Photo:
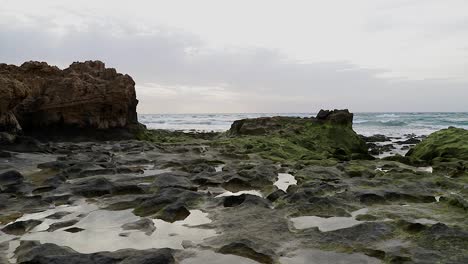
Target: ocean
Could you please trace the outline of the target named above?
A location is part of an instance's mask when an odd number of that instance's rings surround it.
[[[407,134],[423,135],[427,135],[438,130],[452,126],[468,129],[468,113],[458,113],[436,112],[432,113],[424,112],[413,112],[403,113],[390,112],[386,113],[354,113],[353,129],[358,133],[367,136],[378,134],[382,134],[392,137],[401,137]],[[235,114],[139,114],[139,121],[151,129],[161,129],[187,131],[225,131],[229,129],[233,121],[246,118],[252,118],[270,116],[287,116],[306,117],[315,116],[317,113],[239,113]]]

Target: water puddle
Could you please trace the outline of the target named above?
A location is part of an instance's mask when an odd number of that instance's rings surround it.
[[[259,263],[247,258],[242,257],[234,255],[229,255],[221,254],[206,250],[200,251],[194,252],[194,256],[181,261],[180,264],[217,264],[221,263],[226,264],[257,264]]]
[[[215,172],[221,172],[222,170],[225,166],[225,164],[221,164],[216,166],[215,167]]]
[[[101,210],[96,205],[84,203],[74,206],[60,206],[40,213],[25,215],[16,221],[21,221],[33,219],[39,219],[44,221],[28,233],[20,237],[10,236],[10,248],[13,247],[13,252],[16,247],[18,240],[11,240],[17,238],[20,240],[36,240],[42,243],[52,243],[61,246],[66,246],[82,253],[90,253],[102,251],[114,251],[127,248],[136,249],[167,248],[182,249],[182,241],[186,240],[195,243],[200,243],[206,238],[217,235],[215,231],[210,229],[205,229],[197,226],[210,223],[211,221],[207,216],[207,214],[199,210],[191,210],[189,215],[185,220],[170,223],[157,219],[151,219],[157,229],[152,233],[148,234],[141,230],[125,230],[121,227],[125,224],[132,223],[142,219],[132,213],[132,210],[115,211]],[[60,223],[69,220],[79,220],[75,224],[58,229],[52,232],[46,231],[53,223]],[[70,212],[59,219],[50,216],[60,212]],[[69,231],[70,228],[74,229],[75,233]]]
[[[424,172],[433,173],[433,169],[430,165],[429,167],[417,167],[417,171]]]
[[[169,168],[161,169],[157,168],[153,168],[155,167],[150,165],[149,166],[145,166],[143,169],[143,174],[139,174],[138,176],[140,177],[144,177],[156,175],[169,172],[173,171]]]
[[[438,221],[433,220],[425,218],[418,218],[420,219],[416,219],[411,222],[422,224],[424,224],[433,225],[438,223]]]
[[[289,257],[282,257],[279,259],[280,263],[285,264],[319,264],[328,263],[351,264],[375,264],[382,263],[379,259],[373,258],[360,253],[346,254],[348,253],[341,253],[311,249],[302,249],[304,250],[299,250],[293,253],[293,256]]]
[[[261,197],[263,197],[263,195],[260,191],[256,190],[248,190],[244,191],[234,192],[227,191],[223,193],[216,196],[214,197],[217,198],[231,196],[238,196],[244,194],[249,194]]]
[[[358,210],[351,213],[351,217],[332,217],[326,218],[314,216],[304,216],[292,218],[291,219],[295,228],[298,229],[305,229],[314,227],[318,227],[319,230],[323,232],[332,231],[351,227],[359,224],[363,222],[355,219],[359,215],[366,214],[368,211],[367,207],[362,209]]]
[[[389,171],[389,170],[381,168],[382,167],[378,167],[374,170],[376,171],[380,171],[385,173]]]
[[[53,154],[35,153],[22,153],[10,152],[13,156],[10,158],[0,158],[0,173],[9,170],[16,170],[24,175],[35,173],[41,171],[37,167],[38,163],[39,164],[55,161],[60,155]]]
[[[433,168],[431,167],[417,167],[416,166],[415,171],[420,172],[424,172],[433,173]],[[374,170],[376,171],[380,171],[385,173],[391,170],[380,168],[382,167],[378,167]]]
[[[290,185],[296,185],[297,183],[297,181],[293,175],[286,173],[279,173],[278,176],[278,180],[273,184],[279,188],[280,189],[286,192],[287,190]]]

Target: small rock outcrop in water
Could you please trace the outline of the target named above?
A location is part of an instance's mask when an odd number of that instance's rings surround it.
[[[334,124],[344,125],[352,127],[353,118],[353,114],[349,112],[349,109],[339,110],[336,109],[331,111],[329,110],[322,110],[324,109],[320,110],[316,117],[317,120],[323,121],[327,121]]]
[[[69,68],[61,70],[44,62],[34,62],[30,61],[19,66],[0,64],[0,132],[16,133],[25,130],[29,131],[47,128],[85,128],[96,129],[129,128],[138,124],[136,110],[137,102],[133,79],[128,75],[118,73],[112,68],[106,68],[103,62],[98,61],[74,62]]]
[[[346,110],[321,110],[316,118],[283,117],[281,116],[238,120],[233,123],[228,133],[231,137],[239,138],[231,140],[233,144],[242,144],[246,149],[245,153],[259,153],[264,157],[271,159],[289,159],[293,157],[301,159],[317,159],[336,158],[342,160],[350,159],[352,155],[356,158],[358,156],[368,158],[368,151],[364,141],[353,131],[352,126],[353,114]],[[249,136],[258,136],[254,138]]]
[[[342,110],[338,110],[320,110],[316,117],[317,118],[310,118],[288,117],[281,116],[256,118],[250,119],[245,119],[234,121],[229,131],[230,135],[264,135],[282,129],[287,125],[295,125],[302,126],[308,123],[318,123],[329,122],[335,125],[343,125],[352,127],[353,118],[353,114],[346,109]]]

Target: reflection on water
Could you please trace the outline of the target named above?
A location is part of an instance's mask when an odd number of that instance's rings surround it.
[[[156,229],[152,235],[146,235],[144,231],[134,230],[123,230],[122,225],[140,220],[141,218],[133,214],[131,210],[116,211],[100,210],[94,205],[82,202],[81,204],[74,206],[62,206],[39,213],[26,215],[17,220],[40,219],[44,221],[28,233],[20,237],[20,240],[36,240],[42,243],[52,243],[61,246],[67,246],[81,253],[90,253],[102,251],[113,251],[128,248],[135,249],[166,248],[182,249],[182,241],[187,240],[195,243],[199,243],[204,239],[216,235],[214,230],[195,227],[212,222],[205,213],[199,210],[194,210],[190,211],[190,215],[184,220],[170,223],[157,219],[152,220]],[[51,224],[65,221],[74,219],[80,220],[75,225],[62,228],[52,232],[46,231]],[[64,211],[73,212],[60,219],[51,219],[46,217],[58,212]],[[75,233],[66,232],[64,230],[72,227],[85,229],[83,231]],[[10,246],[17,242],[10,241]],[[123,232],[126,236],[120,236]],[[16,238],[13,235],[10,239]]]
[[[419,218],[414,220],[411,222],[423,224],[433,225],[438,223],[438,221],[433,220],[425,218]]]
[[[344,253],[338,253],[329,251],[325,251],[312,249],[302,249],[304,250],[299,250],[293,253],[293,256],[289,257],[280,257],[280,263],[285,264],[322,264],[326,263],[353,264],[377,264],[382,262],[375,258],[369,257],[363,254],[359,253],[348,254]]]
[[[163,169],[157,168],[156,169],[154,165],[152,166],[145,166],[143,170],[144,171],[142,175],[141,173],[139,177],[143,177],[157,175],[159,174],[171,172],[173,170],[170,168],[165,168]]]
[[[216,166],[215,167],[215,172],[221,172],[222,170],[225,166],[225,164],[221,164]]]
[[[263,195],[260,191],[256,190],[248,190],[244,191],[234,192],[227,191],[223,193],[216,196],[215,198],[225,197],[230,196],[238,196],[244,194],[249,194],[261,197],[263,197]]]
[[[202,250],[204,251],[199,251],[195,252],[195,256],[182,260],[179,264],[217,264],[221,263],[226,264],[258,264],[258,262],[242,257],[234,255],[227,255],[221,254],[206,250]]]
[[[296,185],[297,183],[297,181],[293,175],[286,173],[278,173],[278,180],[273,184],[279,188],[280,189],[286,192],[288,187],[291,185]]]
[[[433,169],[430,165],[429,167],[418,167],[417,170],[420,171],[424,172],[433,173]]]
[[[304,216],[292,218],[291,219],[296,229],[304,229],[308,228],[317,227],[320,231],[324,232],[336,230],[351,227],[359,224],[363,221],[356,220],[356,216],[368,213],[368,208],[364,208],[351,213],[351,217],[332,217],[326,218],[314,216]]]

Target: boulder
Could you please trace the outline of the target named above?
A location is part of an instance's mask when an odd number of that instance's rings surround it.
[[[174,223],[172,222],[184,220],[186,218],[190,215],[190,212],[183,203],[174,203],[176,204],[171,204],[163,208],[158,212],[157,217],[158,218],[167,222]]]
[[[80,221],[76,219],[73,219],[71,220],[60,222],[52,223],[47,230],[48,232],[52,232],[62,228],[69,227],[74,225]]]
[[[14,222],[4,227],[2,230],[4,233],[12,235],[22,235],[29,231],[38,225],[42,223],[42,221],[38,220],[26,220],[24,221],[20,221]]]
[[[161,218],[170,218],[169,215],[175,215],[174,219],[184,214],[183,211],[188,217],[187,213],[182,206],[186,208],[198,203],[201,200],[202,196],[200,193],[183,189],[168,187],[169,188],[164,188],[155,193],[152,197],[146,199],[140,202],[138,206],[133,211],[136,215],[141,216],[147,216],[154,215],[160,213]]]
[[[147,218],[143,218],[134,222],[129,223],[122,225],[122,229],[125,230],[139,230],[143,232],[147,235],[151,235],[156,229],[156,228],[153,221]]]
[[[242,240],[235,241],[229,244],[222,246],[218,251],[219,253],[236,255],[254,260],[260,263],[269,264],[274,263],[273,257],[274,259],[275,254],[272,250],[263,248],[255,242],[245,239],[240,239]]]
[[[11,170],[13,171],[8,171],[0,174],[0,186],[4,186],[11,185],[20,184],[23,182],[24,178],[24,176],[20,173],[17,171]]]

